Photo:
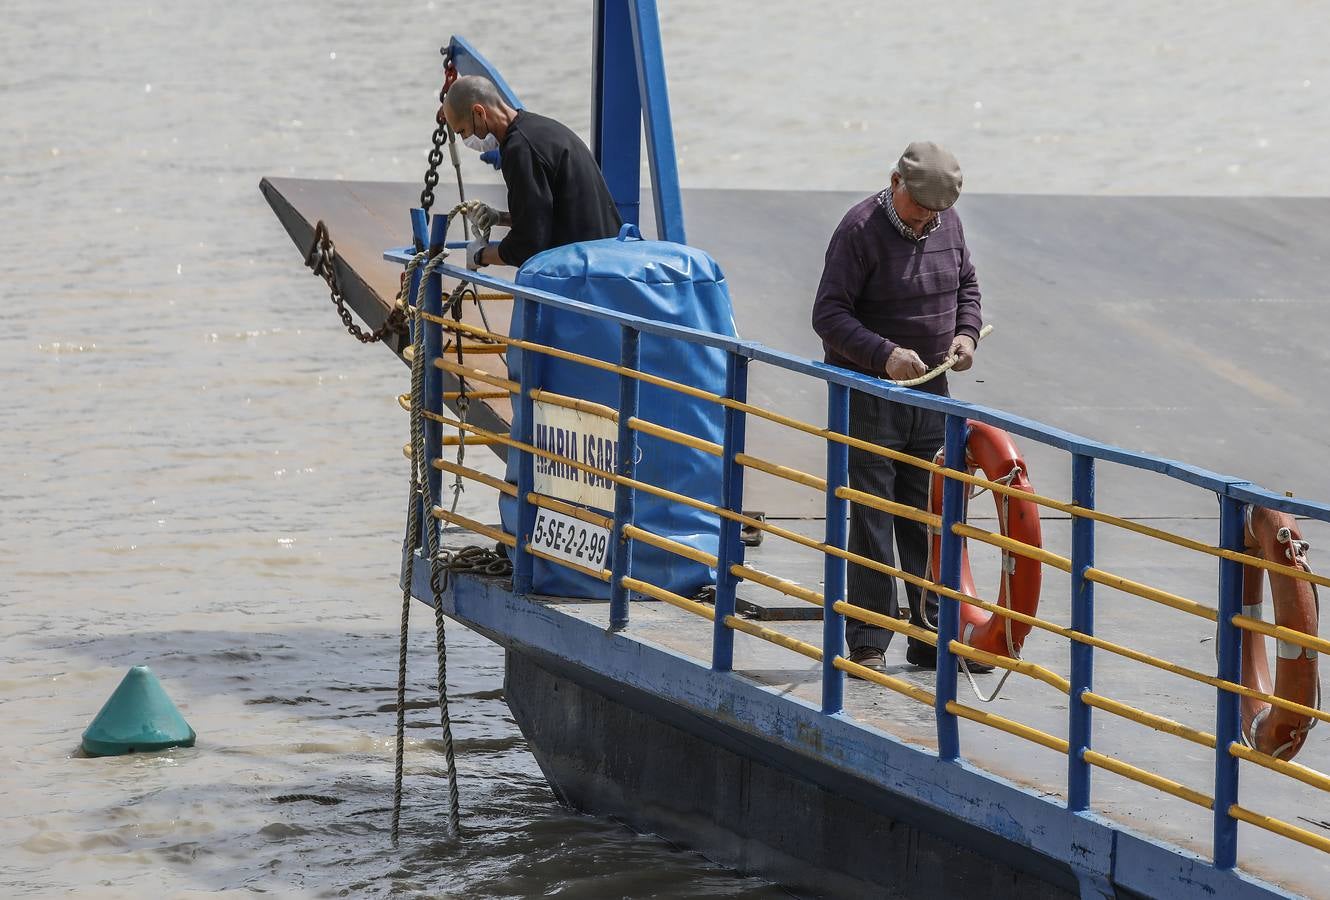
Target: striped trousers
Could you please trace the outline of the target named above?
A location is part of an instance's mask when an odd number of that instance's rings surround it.
[[[930,461],[944,442],[945,416],[940,412],[916,408],[851,391],[849,433],[854,437]],[[914,575],[926,576],[929,537],[927,526],[851,502],[848,551],[895,567],[895,549],[899,550],[900,568]],[[848,478],[850,488],[922,509],[928,508],[929,473],[923,469],[850,447]],[[847,602],[894,618],[898,614],[897,578],[850,562],[847,567]],[[894,632],[846,618],[846,644],[851,652],[861,648],[888,649]],[[920,587],[905,584],[911,624],[936,628],[937,597],[930,593],[925,604]],[[932,648],[909,637],[910,644],[918,644],[931,652]]]

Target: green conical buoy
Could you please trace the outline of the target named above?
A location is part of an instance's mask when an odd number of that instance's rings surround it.
[[[121,755],[134,752],[155,751],[177,746],[193,746],[196,735],[169,697],[154,674],[145,666],[133,666],[82,736],[82,748],[91,756]]]

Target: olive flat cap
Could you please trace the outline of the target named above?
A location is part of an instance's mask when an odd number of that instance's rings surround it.
[[[897,168],[910,195],[921,206],[936,211],[948,209],[955,203],[961,191],[963,177],[958,161],[950,152],[933,142],[911,142],[898,161]]]

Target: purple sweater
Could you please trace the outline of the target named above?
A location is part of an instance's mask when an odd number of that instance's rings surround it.
[[[953,209],[942,212],[939,226],[922,241],[914,242],[900,235],[874,195],[851,208],[833,234],[826,253],[824,270],[813,307],[812,325],[823,341],[826,362],[885,379],[887,358],[898,345],[915,351],[929,368],[942,362],[955,335],[967,334],[977,341],[981,323],[980,292],[958,213]],[[947,394],[945,374],[917,388],[922,391]]]

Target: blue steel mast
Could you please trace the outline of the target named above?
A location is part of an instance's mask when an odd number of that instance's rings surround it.
[[[657,235],[660,239],[686,243],[683,213],[656,0],[596,0],[595,12],[592,129],[592,149],[624,222],[640,224],[639,198],[640,194],[641,136],[645,128]]]

